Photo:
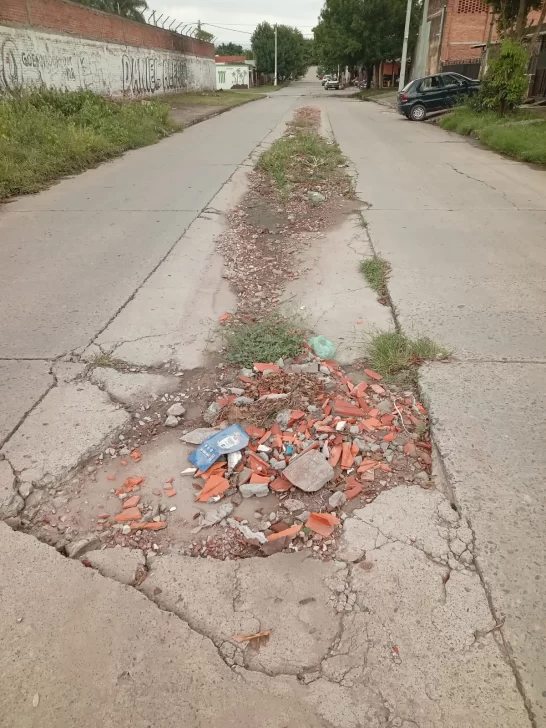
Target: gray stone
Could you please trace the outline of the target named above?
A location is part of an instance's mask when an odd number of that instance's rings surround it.
[[[288,410],[282,410],[277,414],[275,419],[276,423],[280,426],[282,430],[286,430],[288,428],[288,424],[290,420],[291,415],[291,411],[287,409]]]
[[[243,396],[239,396],[241,397],[237,397],[234,401],[234,404],[238,406],[245,405],[249,405],[254,404],[255,400],[249,397]]]
[[[421,471],[417,473],[416,473],[413,478],[414,482],[418,482],[420,484],[425,485],[429,483],[430,482],[430,478],[429,474],[425,471]]]
[[[150,402],[165,393],[177,391],[180,384],[176,377],[156,374],[123,372],[107,367],[96,367],[91,374],[91,381],[101,387],[115,400],[131,407],[141,406]]]
[[[334,477],[334,470],[321,453],[314,450],[312,450],[294,459],[284,471],[284,476],[294,485],[301,490],[308,492],[314,492],[320,489]]]
[[[302,501],[295,499],[289,498],[283,501],[282,506],[287,509],[291,513],[296,513],[305,509],[305,505]]]
[[[135,585],[137,573],[137,571],[145,567],[145,558],[143,552],[138,549],[119,547],[99,550],[96,550],[85,553],[85,558],[91,565],[95,569],[104,576],[115,580],[126,585],[131,586]]]
[[[308,191],[308,200],[313,203],[313,204],[318,205],[322,204],[325,200],[326,199],[324,195],[318,192],[314,191]]]
[[[350,434],[354,435],[358,435],[360,431],[358,425],[351,425],[349,429]]]
[[[210,427],[212,428],[199,428],[185,434],[180,437],[180,440],[185,443],[195,445],[201,445],[205,440],[221,431],[220,428]]]
[[[319,373],[319,362],[313,361],[308,363],[302,364],[294,364],[290,366],[290,371],[296,373]]]
[[[253,496],[260,498],[269,495],[269,487],[267,483],[258,483],[256,484],[246,483],[239,486],[239,491],[243,498],[249,498]]]
[[[354,442],[356,443],[360,451],[360,452],[364,452],[368,449],[368,445],[367,444],[364,440],[357,438],[355,438]]]
[[[231,392],[229,393],[236,395],[236,396],[240,396],[244,395],[245,391],[243,388],[233,387],[231,387],[229,391]]]
[[[185,414],[186,410],[182,404],[178,403],[173,403],[167,410],[167,415],[172,416],[170,415],[177,417],[181,417]]]
[[[100,538],[95,534],[91,534],[74,542],[73,542],[66,545],[66,553],[69,558],[75,559],[80,557],[89,551],[95,550],[100,544]]]
[[[129,414],[111,402],[107,394],[86,381],[82,381],[52,388],[39,405],[33,410],[4,447],[4,451],[13,468],[20,473],[19,480],[37,485],[47,484],[66,477],[84,460],[98,452],[130,422]]]
[[[210,527],[221,521],[232,513],[234,507],[232,503],[228,502],[219,504],[217,507],[200,514],[197,523],[197,528],[192,531],[197,533],[201,528]]]
[[[335,509],[343,506],[347,502],[347,498],[342,491],[335,491],[330,497],[328,501],[330,507]]]
[[[275,470],[279,471],[284,470],[287,466],[285,460],[281,459],[278,460],[274,458],[270,458],[270,466]]]
[[[220,411],[220,405],[216,402],[212,402],[209,406],[205,412],[203,418],[207,424],[213,425]]]
[[[239,486],[243,485],[249,481],[251,477],[253,472],[250,468],[244,467],[241,472],[237,473],[237,483]]]
[[[167,427],[174,427],[178,426],[179,422],[179,420],[176,416],[172,415],[169,415],[165,420],[164,425]]]
[[[253,369],[244,368],[241,370],[241,374],[244,376],[251,377],[255,377],[255,373]]]
[[[389,414],[393,412],[393,406],[392,402],[388,399],[383,399],[378,405],[379,413],[382,415]]]

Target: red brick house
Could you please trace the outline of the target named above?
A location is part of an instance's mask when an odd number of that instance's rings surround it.
[[[429,0],[426,27],[421,29],[420,44],[427,49],[422,58],[422,76],[442,71],[455,71],[474,78],[478,77],[482,46],[487,43],[492,21],[492,9],[484,0]],[[540,11],[534,11],[529,14],[528,23],[536,22]],[[493,20],[492,41],[497,39],[496,25]],[[428,40],[425,36],[428,28]],[[421,38],[424,32],[425,38]]]

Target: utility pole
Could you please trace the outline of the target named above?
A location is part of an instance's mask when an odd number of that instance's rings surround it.
[[[278,67],[277,58],[278,50],[277,29],[277,24],[275,24],[275,57],[274,62],[275,66],[274,71],[274,86],[277,86],[278,80],[277,81],[278,75]]]
[[[412,0],[408,0],[407,5],[406,17],[405,24],[403,45],[399,83],[399,90],[401,91],[405,85],[405,81],[407,57],[408,41],[412,7]]]

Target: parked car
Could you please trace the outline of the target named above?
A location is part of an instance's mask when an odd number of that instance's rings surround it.
[[[480,87],[480,82],[455,73],[447,72],[416,79],[407,84],[402,91],[398,93],[398,112],[410,119],[416,121],[423,121],[429,112],[440,110],[454,106],[461,97],[472,95],[478,92]]]
[[[326,82],[332,78],[331,75],[325,74],[323,77],[321,82],[324,87],[326,83]]]
[[[333,89],[335,90],[339,90],[340,88],[340,83],[339,79],[335,78],[329,78],[324,85],[325,90]]]

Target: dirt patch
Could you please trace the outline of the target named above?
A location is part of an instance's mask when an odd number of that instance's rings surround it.
[[[213,105],[215,106],[201,105],[189,105],[187,106],[179,106],[171,108],[170,116],[178,124],[183,127],[190,126],[213,115],[221,113],[231,107],[229,105],[223,106]]]

